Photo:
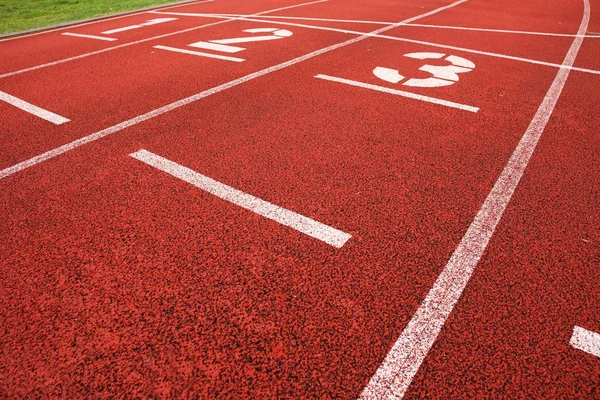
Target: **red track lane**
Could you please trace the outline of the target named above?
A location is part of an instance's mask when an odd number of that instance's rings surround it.
[[[483,392],[487,397],[596,398],[600,395],[600,359],[568,345],[575,325],[600,333],[600,273],[598,269],[600,262],[600,195],[598,183],[600,179],[598,128],[600,121],[600,102],[595,94],[600,88],[600,81],[593,81],[584,75],[574,73],[570,78],[556,109],[523,180],[467,290],[414,383],[407,397],[470,398],[479,397]]]
[[[424,298],[473,219],[532,118],[557,72],[554,68],[453,51],[441,51],[471,60],[477,66],[451,87],[415,88],[383,82],[371,73],[376,66],[398,69],[405,77],[426,78],[419,61],[403,56],[408,53],[440,51],[434,47],[370,38],[218,93],[37,165],[1,181],[0,277],[0,395],[12,398],[59,397],[232,398],[357,398]],[[471,282],[409,390],[407,398],[594,397],[599,382],[600,360],[567,345],[574,324],[599,332],[598,303],[599,226],[597,139],[599,77],[573,71],[560,102],[520,187]],[[241,64],[152,50],[153,44],[182,47],[192,42],[227,37],[262,24],[237,21],[1,80],[0,89],[73,120],[56,127],[0,102],[1,168],[189,95],[348,38],[352,35],[289,27],[294,36],[270,43],[248,44]],[[353,235],[340,250],[231,204],[131,158],[129,154],[143,148],[241,190]],[[477,21],[493,20],[501,9],[522,17],[495,22],[507,29],[519,29],[528,18],[542,30],[543,20],[569,24],[581,17],[581,8],[563,2],[550,11],[537,0],[512,5],[471,1],[451,9],[456,25],[465,14],[477,15]],[[399,21],[448,3],[422,1],[405,4],[363,1],[351,7],[333,0],[282,14]],[[479,107],[475,113],[314,78],[319,73]],[[540,54],[540,38],[506,36],[511,50],[530,58],[564,56],[569,42],[547,37],[548,52]],[[495,47],[496,33],[442,38],[427,29],[421,36],[470,48]],[[233,13],[251,13],[250,8],[275,8],[274,2],[218,1]],[[184,8],[198,11],[217,6],[217,1]],[[538,21],[534,8],[547,14]]]

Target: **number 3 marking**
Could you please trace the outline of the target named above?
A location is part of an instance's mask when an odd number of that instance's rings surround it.
[[[404,54],[405,57],[422,60],[431,59],[443,59],[451,63],[450,65],[442,66],[437,66],[426,64],[419,68],[419,70],[430,73],[432,77],[423,79],[411,78],[403,83],[404,86],[415,87],[442,87],[452,85],[459,81],[459,73],[469,72],[475,68],[475,64],[464,58],[456,56],[450,55],[444,58],[445,54],[441,53],[422,52],[418,53],[414,53]],[[374,75],[383,80],[392,83],[398,83],[406,78],[396,70],[383,67],[376,67],[373,71]]]

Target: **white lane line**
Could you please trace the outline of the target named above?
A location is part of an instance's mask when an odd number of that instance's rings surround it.
[[[127,26],[106,31],[102,32],[102,34],[106,34],[108,35],[136,29],[141,28],[146,26],[150,26],[163,23],[173,21],[178,19],[176,18],[156,18],[140,24]]]
[[[147,42],[193,31],[204,28],[239,20],[236,18],[231,18],[202,25],[164,34],[143,39],[87,53],[51,62],[38,65],[7,73],[0,74],[0,79],[48,67],[57,65],[68,62],[85,58],[91,56]],[[251,15],[254,16],[258,16],[269,13],[320,3],[329,1],[327,0],[318,0],[269,10]]]
[[[571,346],[575,348],[600,358],[600,334],[593,332],[587,330],[578,326],[575,326],[573,332],[570,342]]]
[[[128,26],[114,29],[102,32],[102,34],[106,34],[110,35],[111,34],[118,33],[130,30],[137,29],[142,27],[142,25],[130,25],[132,26]]]
[[[241,62],[245,61],[245,59],[234,57],[220,55],[216,54],[201,52],[184,49],[171,47],[167,46],[158,45],[152,47],[154,48],[174,52],[192,55],[204,57],[209,58],[224,60],[235,62]]]
[[[317,30],[345,33],[355,35],[365,35],[370,37],[423,45],[459,51],[486,56],[539,65],[588,73],[596,75],[600,75],[600,70],[596,70],[576,67],[526,58],[478,50],[473,49],[430,42],[386,35],[376,34],[358,31],[327,27],[287,22],[276,21],[243,17],[237,18],[243,21],[269,23],[277,25],[298,27]],[[211,16],[215,18],[230,18],[217,14],[204,14],[201,16]],[[583,38],[585,35],[571,35],[575,37]],[[401,26],[410,24],[398,24]]]
[[[125,12],[112,17],[101,17],[93,18],[90,20],[82,20],[85,21],[81,23],[73,22],[69,23],[50,29],[45,29],[38,32],[27,33],[17,36],[0,39],[0,42],[20,39],[32,36],[40,35],[58,31],[73,28],[120,19],[143,14],[154,11],[166,10],[184,6],[195,5],[202,3],[212,2],[216,0],[200,0],[198,1],[191,1],[158,8],[156,6],[142,9],[137,12],[136,11],[130,12]]]
[[[60,125],[70,121],[70,120],[66,118],[34,105],[16,97],[4,92],[0,91],[0,101],[3,101],[28,113],[57,125]]]
[[[280,207],[217,181],[181,165],[143,149],[129,155],[132,157],[151,166],[197,187],[222,199],[274,221],[294,229],[309,236],[322,241],[337,248],[341,248],[352,236],[349,234],[284,208]]]
[[[69,32],[65,32],[61,35],[68,36],[86,38],[104,41],[116,41],[117,39],[115,38],[105,37],[93,35],[83,34]]]
[[[579,36],[589,38],[597,38],[592,31],[585,35],[580,35],[544,32],[513,30],[494,29],[469,27],[438,25],[422,24],[417,24],[409,23],[400,26],[408,26],[439,29],[445,29],[500,33],[547,36],[564,37],[575,37]],[[352,23],[381,25],[388,25],[394,23],[392,22],[365,20],[339,19],[304,17],[290,16],[264,16],[263,18],[268,20],[272,19],[295,20],[301,20],[321,22],[331,22]],[[175,15],[197,17],[205,17],[218,15],[226,18],[237,17],[244,17],[247,15],[241,14],[231,14],[227,13],[221,14],[199,13],[162,12],[159,10],[149,12],[157,14]]]
[[[405,394],[411,382],[434,343],[450,314],[460,298],[487,246],[530,160],[560,96],[570,72],[568,69],[560,69],[527,129],[495,184],[452,256],[422,303],[361,394],[361,399],[401,399]],[[578,36],[574,40],[563,62],[566,66],[573,64],[583,41],[583,37]],[[590,14],[589,0],[584,0],[584,14],[577,35],[585,33],[589,24]]]
[[[0,180],[35,165],[58,156],[86,144],[110,135],[129,127],[158,116],[178,108],[252,80],[283,69],[334,50],[345,47],[363,40],[369,37],[368,34],[323,48],[293,59],[250,74],[172,103],[121,123],[81,138],[4,169],[0,171]],[[469,0],[460,0],[453,3],[408,19],[399,23],[417,20],[456,6]],[[374,33],[378,33],[395,28],[397,24],[375,30]]]
[[[234,46],[220,44],[201,41],[188,45],[191,47],[204,49],[227,53],[236,53],[245,50],[245,48]]]
[[[346,84],[352,86],[373,90],[395,95],[444,106],[458,109],[475,113],[480,110],[479,108],[462,104],[413,93],[365,83],[357,81],[341,78],[331,76],[322,74],[319,74],[313,77],[320,79]]]

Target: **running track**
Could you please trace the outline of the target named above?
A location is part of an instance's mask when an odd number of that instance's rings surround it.
[[[290,398],[380,399],[397,398],[600,398],[600,83],[600,3],[595,0],[410,0],[314,0],[202,1],[0,40],[0,333],[0,398]]]

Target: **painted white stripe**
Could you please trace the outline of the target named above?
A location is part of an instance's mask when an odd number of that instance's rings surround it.
[[[600,358],[600,334],[593,332],[587,330],[575,325],[572,336],[570,340],[570,344],[575,348]]]
[[[173,21],[178,19],[176,18],[156,18],[140,24],[136,25],[127,26],[106,31],[102,32],[102,34],[106,34],[110,35],[111,34],[118,33],[131,30],[163,23]]]
[[[245,61],[244,59],[235,57],[225,56],[216,54],[194,51],[190,50],[171,47],[167,46],[158,45],[152,47],[159,49],[180,53],[198,56],[209,58],[224,60],[235,62],[241,62]]]
[[[68,36],[86,38],[104,41],[114,41],[118,40],[116,38],[112,38],[99,36],[94,35],[82,34],[69,32],[65,32],[61,35]]]
[[[245,50],[245,48],[238,47],[234,46],[220,44],[201,41],[188,45],[191,47],[222,52],[227,53],[236,53]]]
[[[118,33],[130,30],[137,29],[142,27],[142,25],[130,25],[132,26],[128,26],[114,29],[102,32],[102,34],[106,34],[110,35],[111,34]]]
[[[369,84],[357,81],[320,74],[319,74],[314,77],[316,78],[345,84],[353,86],[378,91],[386,93],[435,104],[458,109],[475,113],[480,110],[479,108],[462,104],[413,93],[381,86]]]
[[[0,91],[0,100],[5,102],[35,116],[55,124],[60,125],[70,121],[70,120],[66,118],[34,105],[16,97],[4,92]]]
[[[0,74],[0,78],[8,77],[44,68],[49,67],[103,53],[155,40],[193,31],[204,28],[239,20],[236,17],[231,19],[227,19],[181,30],[126,43],[120,45],[107,48],[51,62],[3,74]],[[252,15],[254,16],[258,16],[269,13],[320,3],[329,1],[327,0],[318,0],[269,10]]]
[[[81,21],[81,23],[75,22],[66,23],[55,28],[49,29],[39,28],[42,30],[38,32],[27,33],[17,36],[0,39],[0,42],[20,39],[32,36],[40,35],[58,31],[73,28],[120,19],[147,13],[153,11],[167,10],[180,7],[216,1],[214,0],[202,0],[198,1],[191,1],[158,8],[157,6],[145,8],[138,11],[120,13],[112,17],[99,17]]]
[[[115,133],[178,108],[252,80],[289,67],[296,64],[329,52],[361,41],[369,37],[368,34],[323,48],[274,66],[258,71],[191,96],[172,103],[121,123],[89,135],[19,163],[0,171],[0,180],[35,165],[53,158],[86,144],[97,140]],[[451,8],[469,0],[460,0],[448,5],[412,18],[403,22],[416,20],[442,11]],[[374,31],[378,33],[394,28],[398,25],[396,24]]]
[[[177,20],[177,18],[156,18],[140,24],[142,26],[150,26],[167,22],[169,22]]]
[[[530,124],[481,208],[445,267],[424,300],[362,393],[360,399],[401,399],[406,392],[414,376],[433,345],[448,317],[459,300],[487,246],[533,154],[539,140],[552,113],[569,75],[569,69],[560,69]],[[574,40],[563,62],[567,66],[573,64],[584,39],[578,35]],[[590,7],[589,0],[584,0],[584,15],[577,35],[585,34],[590,18]]]
[[[589,38],[599,38],[592,32],[588,32],[588,35],[579,35],[558,33],[527,31],[480,28],[470,27],[451,26],[441,25],[417,24],[409,23],[400,26],[408,26],[439,29],[446,29],[500,33],[547,36],[564,37],[575,37],[579,36]],[[268,16],[260,17],[266,20],[276,19],[305,21],[330,22],[352,23],[381,25],[388,25],[394,22],[364,20],[342,19],[319,18],[291,16]],[[197,17],[213,17],[217,15],[225,18],[238,17],[245,17],[248,15],[240,14],[231,14],[227,13],[223,14],[205,13],[190,13],[162,12],[157,10],[151,12],[157,14],[175,15]]]
[[[311,25],[277,21],[266,21],[263,19],[240,17],[239,20],[254,22],[266,22],[277,25],[300,27],[310,29],[345,33],[355,35],[365,35],[371,37],[417,44],[453,50],[469,53],[521,62],[570,70],[598,75],[600,75],[600,70],[596,70],[577,67],[525,58],[490,52],[455,46],[441,44],[437,43],[392,36],[369,33],[365,32]],[[202,14],[209,15],[216,18],[230,18],[224,17],[218,14]],[[572,35],[572,37],[578,37],[582,38],[588,36],[582,35]],[[400,24],[400,26],[408,24]]]
[[[337,248],[341,248],[352,236],[346,233],[294,212],[283,208],[224,184],[162,157],[143,149],[129,155],[134,158],[171,175],[220,198],[274,221],[294,229],[309,236],[322,241]]]

